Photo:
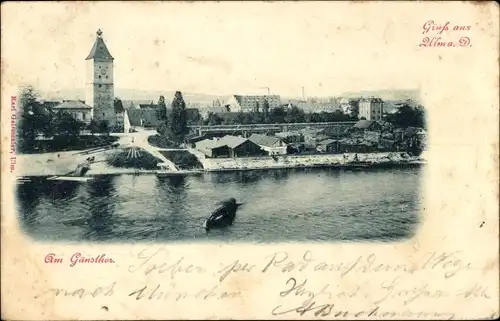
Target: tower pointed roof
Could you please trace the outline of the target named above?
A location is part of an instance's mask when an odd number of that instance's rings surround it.
[[[86,60],[95,59],[103,59],[114,60],[106,46],[103,39],[102,38],[102,34],[103,32],[99,29],[96,33],[96,39],[92,48],[89,54],[86,59]]]

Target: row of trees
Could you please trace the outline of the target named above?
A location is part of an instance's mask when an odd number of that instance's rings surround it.
[[[324,122],[357,121],[358,117],[357,108],[353,104],[350,114],[346,114],[341,111],[331,112],[307,113],[295,106],[291,108],[278,107],[270,111],[265,109],[261,112],[257,108],[254,112],[224,113],[217,114],[213,113],[209,113],[207,118],[203,122],[204,125],[223,125],[246,124],[254,124],[263,123],[267,124],[278,123],[298,123],[307,122],[307,123]],[[425,116],[425,109],[421,106],[412,106],[405,104],[399,108],[397,112],[393,114],[386,115],[384,119],[395,126],[403,128],[410,127],[426,127]]]
[[[19,107],[17,133],[17,138],[18,146],[21,151],[29,151],[33,149],[34,143],[37,136],[42,135],[45,137],[59,136],[66,137],[68,141],[76,141],[82,130],[87,129],[94,133],[109,133],[110,129],[106,121],[99,122],[92,120],[88,125],[76,119],[68,113],[64,112],[57,113],[41,104],[39,95],[32,86],[27,86],[21,90],[19,97]]]
[[[235,114],[219,114],[209,113],[207,118],[202,122],[206,125],[220,125],[243,124],[252,124],[263,123],[267,124],[280,123],[291,123],[314,122],[325,122],[348,121],[356,120],[356,118],[348,115],[340,111],[329,113],[330,112],[312,113],[306,113],[301,109],[295,106],[290,108],[278,107],[271,110],[264,108],[262,112],[257,109],[255,111],[247,113],[240,112]]]
[[[180,91],[177,91],[174,96],[171,106],[171,111],[169,115],[167,112],[164,96],[160,96],[158,103],[158,117],[161,122],[157,129],[157,131],[160,135],[169,140],[176,143],[180,143],[184,141],[184,137],[188,134],[186,104]]]

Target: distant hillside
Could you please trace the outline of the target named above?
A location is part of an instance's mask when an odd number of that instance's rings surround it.
[[[144,90],[124,89],[117,88],[115,91],[115,96],[123,100],[151,100],[156,102],[161,94],[165,97],[167,101],[171,101],[174,97],[175,91]],[[49,100],[85,100],[85,88],[80,88],[78,89],[74,89],[48,92],[42,93],[42,98]],[[214,95],[195,93],[183,92],[183,96],[186,102],[205,104],[213,104],[211,103],[219,97]],[[226,100],[229,96],[220,96],[219,99]]]
[[[388,89],[386,90],[367,91],[353,92],[347,92],[342,94],[342,97],[348,98],[365,97],[371,97],[369,96],[379,97],[385,100],[405,100],[410,99],[414,101],[420,101],[420,95],[419,90],[392,90]]]
[[[411,99],[415,102],[420,102],[419,90],[377,90],[375,91],[346,92],[339,96],[343,98],[353,98],[374,96],[382,98],[384,100],[404,100]],[[115,91],[115,96],[123,100],[147,100],[156,102],[160,95],[164,95],[167,101],[172,101],[175,91],[143,90],[117,88]],[[57,91],[42,93],[43,99],[62,100],[85,100],[85,88],[78,89],[74,89]],[[226,95],[220,96],[210,94],[183,92],[183,96],[186,102],[206,105],[211,105],[213,101],[218,98],[222,101],[226,101],[230,96]],[[298,101],[298,98],[284,97],[284,95],[281,99],[283,103],[294,102]],[[331,97],[316,97],[319,99],[323,99],[327,100]]]

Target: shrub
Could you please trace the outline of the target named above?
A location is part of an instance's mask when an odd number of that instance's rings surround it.
[[[107,159],[108,165],[116,167],[125,168],[145,169],[148,170],[158,169],[157,163],[161,163],[161,160],[155,157],[149,153],[141,149],[136,149],[138,152],[136,157],[132,157],[131,152],[131,148],[127,148],[115,155]]]
[[[34,141],[33,146],[33,150],[27,151],[22,150],[21,152],[28,153],[33,153],[56,152],[72,150],[80,150],[110,145],[118,140],[118,137],[108,136],[101,136],[85,135],[79,136],[75,138],[67,136],[63,136],[57,135],[50,139],[42,140],[38,140]]]
[[[178,167],[181,169],[202,169],[203,167],[195,155],[183,150],[177,151],[160,151],[160,153],[170,160]]]
[[[163,148],[178,148],[179,144],[165,136],[159,135],[152,135],[154,136],[149,136],[148,139],[149,144],[150,144],[156,147]]]

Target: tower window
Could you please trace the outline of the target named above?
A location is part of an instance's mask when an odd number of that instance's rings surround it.
[[[106,76],[106,79],[108,79],[108,76]]]
[[[104,111],[102,116],[104,117],[105,115]]]
[[[98,78],[101,79],[101,75],[99,75]]]
[[[99,84],[99,88],[103,87],[101,86],[103,85]]]

